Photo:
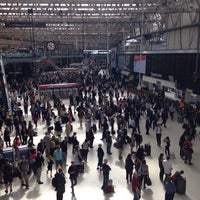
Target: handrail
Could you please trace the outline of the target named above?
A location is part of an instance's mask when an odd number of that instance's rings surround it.
[[[12,112],[11,111],[11,104],[8,93],[8,88],[6,79],[4,65],[3,61],[3,57],[1,55],[0,58],[0,62],[2,75],[4,86],[6,98],[7,99],[8,111]]]

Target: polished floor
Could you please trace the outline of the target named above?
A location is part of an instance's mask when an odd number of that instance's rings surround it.
[[[123,153],[123,160],[118,160],[118,151],[113,146],[112,151],[112,155],[106,156],[109,160],[109,164],[112,169],[109,177],[112,179],[115,186],[115,192],[111,194],[104,194],[101,189],[102,181],[102,173],[96,170],[97,160],[97,147],[99,143],[102,143],[105,151],[106,144],[100,140],[101,136],[101,132],[99,129],[95,135],[94,148],[90,150],[88,157],[88,162],[85,166],[85,171],[78,179],[78,184],[75,188],[75,197],[73,197],[71,193],[70,182],[67,172],[66,174],[67,180],[66,187],[66,191],[64,195],[64,200],[74,199],[75,200],[81,200],[85,199],[90,200],[120,200],[118,199],[130,200],[134,198],[131,189],[131,185],[126,183],[125,174],[124,163],[126,155],[128,154],[130,150],[128,144]],[[186,195],[177,195],[176,193],[174,200],[200,200],[200,191],[199,187],[200,181],[200,139],[198,134],[194,142],[193,140],[194,152],[192,161],[194,165],[190,166],[184,163],[179,156],[179,145],[178,147],[179,138],[183,131],[182,125],[175,121],[167,120],[167,128],[164,128],[162,138],[169,136],[171,140],[171,151],[175,152],[176,158],[172,160],[173,166],[173,173],[177,170],[184,170],[187,183]],[[30,175],[30,189],[28,190],[21,188],[19,179],[15,177],[13,184],[13,192],[6,195],[4,191],[4,186],[0,184],[0,200],[20,200],[18,199],[27,200],[56,199],[56,193],[51,185],[51,178],[46,173],[46,162],[43,168],[42,177],[43,185],[38,185],[34,175]],[[144,139],[144,143],[150,143],[152,147],[152,152],[151,156],[146,158],[150,171],[150,176],[152,180],[152,186],[148,187],[144,190],[142,190],[141,200],[164,200],[164,193],[163,186],[159,180],[159,171],[157,159],[159,154],[164,151],[164,143],[159,148],[156,144],[155,132],[152,129],[149,136],[145,135],[145,116],[141,116],[141,130]],[[78,134],[78,140],[82,143],[85,136],[85,128],[80,128],[77,118],[73,125],[74,129]],[[46,130],[46,126],[40,120],[38,130],[39,135],[34,138],[34,143],[37,143],[43,137]],[[71,151],[71,144],[68,147],[68,153],[67,162],[69,165],[72,158]],[[68,105],[68,100],[64,102]],[[29,116],[27,120],[31,117]]]

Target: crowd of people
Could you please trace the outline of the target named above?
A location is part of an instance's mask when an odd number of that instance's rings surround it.
[[[22,84],[16,81],[10,82],[10,96],[12,108],[12,112],[6,113],[3,106],[0,111],[0,128],[1,132],[0,141],[0,149],[1,153],[0,162],[0,182],[5,182],[5,193],[12,192],[12,186],[13,176],[10,175],[17,169],[21,178],[21,185],[29,189],[29,183],[28,179],[31,170],[35,173],[37,184],[42,184],[41,177],[41,170],[45,160],[48,162],[47,171],[52,177],[52,169],[54,164],[58,172],[58,176],[62,181],[62,186],[56,186],[58,200],[62,200],[64,191],[63,186],[64,182],[61,168],[67,167],[67,161],[68,145],[71,144],[72,148],[73,161],[68,169],[68,173],[71,181],[72,193],[74,195],[74,187],[77,183],[78,174],[84,172],[84,163],[87,163],[88,157],[88,153],[93,147],[94,135],[97,130],[102,131],[102,136],[101,140],[106,144],[106,153],[102,148],[101,144],[99,144],[97,154],[98,160],[96,169],[103,172],[103,183],[102,188],[105,193],[109,192],[108,188],[109,172],[111,168],[108,164],[109,160],[105,157],[112,154],[112,148],[118,148],[118,159],[122,161],[124,154],[124,148],[130,148],[129,153],[126,158],[125,166],[127,183],[132,183],[132,190],[134,194],[134,200],[139,200],[141,189],[147,187],[149,180],[149,166],[145,158],[147,154],[143,144],[143,135],[140,129],[140,119],[142,115],[146,117],[146,135],[150,135],[152,131],[156,133],[157,146],[161,146],[162,129],[167,127],[168,116],[173,116],[170,114],[174,108],[174,102],[165,98],[151,94],[147,94],[142,92],[137,95],[133,94],[128,86],[123,85],[123,81],[114,77],[105,75],[99,75],[96,70],[88,72],[82,72],[78,78],[79,84],[78,92],[70,94],[69,105],[64,104],[62,99],[59,96],[53,95],[51,100],[46,98],[40,99],[36,98],[36,92],[39,80],[43,80],[44,76],[34,79],[25,80]],[[192,141],[195,137],[196,125],[195,117],[191,114],[186,117],[183,127],[184,131],[179,143],[180,147],[180,155],[184,160],[186,164],[192,165]],[[174,197],[168,197],[167,192],[168,184],[171,180],[172,171],[173,167],[170,161],[170,136],[163,139],[165,145],[165,154],[159,155],[160,179],[165,185],[166,189],[166,200],[170,200]],[[3,150],[7,147],[11,147],[15,149],[15,160],[18,166],[9,164],[9,160],[3,158]],[[73,124],[74,120],[78,120],[80,124],[85,130],[85,140],[81,143],[78,137],[79,133],[73,131]],[[38,135],[37,128],[39,120],[45,124],[47,128],[39,143],[35,145],[34,136]],[[20,157],[19,145],[27,145],[30,152],[30,158]],[[61,81],[60,77],[49,77],[48,74],[45,80],[53,80]],[[31,116],[31,120],[27,120],[27,116]],[[12,173],[7,173],[9,167]],[[11,136],[15,136],[13,141]],[[65,136],[62,139],[63,132]]]
[[[73,83],[80,82],[81,80],[81,70],[74,71],[70,71],[70,67],[68,71],[67,69],[69,68],[61,68],[60,70],[54,71],[45,72],[40,75],[38,79],[39,84],[49,84],[66,83]],[[80,77],[80,81],[79,79]]]

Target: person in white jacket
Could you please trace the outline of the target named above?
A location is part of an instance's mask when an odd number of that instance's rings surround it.
[[[167,156],[166,159],[163,160],[163,165],[165,177],[164,182],[166,182],[167,178],[171,176],[171,171],[172,173],[173,168],[172,164],[170,160],[170,156]]]

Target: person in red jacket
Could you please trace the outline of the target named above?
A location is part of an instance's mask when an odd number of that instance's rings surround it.
[[[16,161],[19,160],[20,156],[19,147],[21,144],[21,142],[19,136],[16,136],[13,142],[12,147],[13,147],[15,151],[14,150],[15,154],[15,159]]]
[[[185,163],[189,162],[187,163],[190,165],[192,165],[192,162],[191,162],[193,150],[192,146],[193,146],[191,141],[190,138],[187,137],[185,141],[183,143],[183,150],[185,158]]]
[[[13,147],[13,148],[17,147],[21,145],[21,142],[19,136],[16,136],[14,140],[12,145]]]
[[[140,192],[140,184],[139,179],[137,173],[138,172],[134,172],[133,174],[132,183],[132,189],[134,196],[133,200],[139,200],[141,195]]]

